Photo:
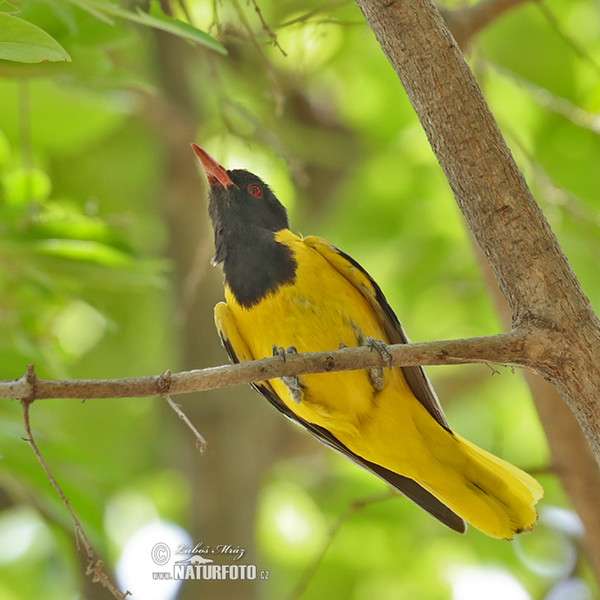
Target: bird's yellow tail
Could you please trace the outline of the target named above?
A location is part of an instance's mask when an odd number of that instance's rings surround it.
[[[445,477],[435,482],[435,489],[420,481],[422,485],[468,523],[490,536],[502,539],[512,539],[515,533],[531,530],[538,518],[534,506],[543,494],[543,488],[533,477],[511,464],[489,453],[454,433],[453,436],[458,446],[457,453],[452,452],[453,459],[448,460],[446,468],[455,472],[447,472]]]

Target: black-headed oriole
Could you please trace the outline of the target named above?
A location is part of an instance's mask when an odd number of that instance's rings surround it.
[[[317,439],[379,477],[455,531],[465,532],[465,521],[492,537],[511,539],[515,533],[530,530],[538,519],[534,506],[544,492],[538,482],[522,470],[472,444],[450,429],[438,400],[421,367],[403,367],[376,371],[369,369],[274,379],[253,384],[277,409],[310,432]],[[273,348],[293,348],[296,352],[329,351],[364,344],[366,340],[380,340],[386,344],[408,342],[404,331],[377,284],[355,260],[319,237],[299,237],[289,230],[286,211],[265,182],[247,170],[226,170],[197,145],[191,144],[204,169],[209,183],[209,211],[215,238],[214,264],[223,264],[226,301],[215,306],[215,321],[223,344],[234,363],[271,356]]]

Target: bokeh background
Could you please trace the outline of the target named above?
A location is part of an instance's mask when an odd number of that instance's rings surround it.
[[[31,362],[41,378],[115,378],[207,367],[227,363],[213,326],[212,308],[222,297],[222,272],[211,267],[212,235],[207,218],[206,184],[189,144],[196,141],[228,168],[248,168],[269,182],[288,209],[295,232],[323,236],[356,258],[377,279],[414,342],[491,334],[503,330],[469,234],[407,98],[356,6],[350,0],[271,0],[249,1],[188,0],[162,4],[165,10],[204,33],[175,24],[168,33],[139,17],[149,11],[165,24],[159,3],[90,0],[0,2],[0,10],[40,27],[62,45],[72,62],[0,62],[0,378],[18,378]],[[288,422],[247,386],[175,398],[211,445],[200,455],[188,430],[162,399],[42,400],[31,406],[32,429],[41,451],[106,566],[136,598],[321,599],[433,599],[589,600],[600,592],[583,545],[584,529],[553,470],[543,430],[520,372],[480,365],[428,368],[452,427],[475,443],[534,473],[545,487],[537,530],[510,543],[493,540],[472,529],[463,537],[448,530],[406,500],[387,496],[385,484],[341,459]],[[464,50],[502,130],[595,309],[600,308],[600,213],[600,6],[593,0],[545,0],[520,4],[477,35]],[[84,559],[77,555],[72,523],[26,442],[19,402],[2,399],[0,406],[0,599],[108,598],[109,594],[85,575]],[[269,581],[187,582],[179,588],[148,582],[150,540],[172,536],[209,546],[228,544],[246,550],[242,562],[270,572]],[[450,11],[472,3],[447,1]]]

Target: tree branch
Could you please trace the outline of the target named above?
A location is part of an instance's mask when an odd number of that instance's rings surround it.
[[[341,371],[386,366],[380,354],[369,347],[363,346],[328,352],[317,352],[287,355],[285,361],[278,357],[268,358],[233,365],[213,367],[171,374],[167,372],[160,375],[116,379],[94,380],[89,379],[59,380],[32,379],[27,373],[18,380],[0,381],[0,398],[27,398],[38,399],[61,398],[113,398],[161,396],[196,392],[281,377],[289,377],[303,374]],[[535,355],[538,342],[519,332],[513,332],[482,337],[411,344],[400,344],[388,346],[393,366],[440,365],[474,363],[506,363],[527,366],[531,352]]]
[[[557,388],[577,418],[596,457],[600,463],[600,324],[544,216],[536,203],[503,138],[475,79],[454,39],[431,0],[356,0],[388,59],[399,77],[418,116],[470,229],[489,262],[502,291],[511,306],[513,327],[530,333],[540,341],[537,356],[532,356],[531,366]]]
[[[483,29],[506,12],[511,9],[530,0],[483,0],[477,4],[454,10],[447,9],[440,7],[440,12],[453,36],[461,49],[467,49],[473,37]]]

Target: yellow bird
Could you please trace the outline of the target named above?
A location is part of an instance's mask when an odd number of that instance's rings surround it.
[[[253,384],[279,411],[309,431],[315,438],[379,477],[455,531],[465,532],[465,521],[492,537],[511,539],[515,533],[531,530],[538,518],[534,506],[544,493],[541,485],[527,473],[467,441],[450,429],[435,393],[421,367],[360,370],[274,379]],[[330,351],[346,346],[406,343],[408,338],[377,284],[355,260],[321,238],[311,236],[302,238],[289,231],[286,210],[262,179],[245,170],[226,170],[196,144],[191,145],[204,168],[209,184],[209,211],[215,234],[214,265],[223,264],[226,301],[215,306],[215,321],[223,344],[233,363],[259,359],[278,351],[299,352]]]

